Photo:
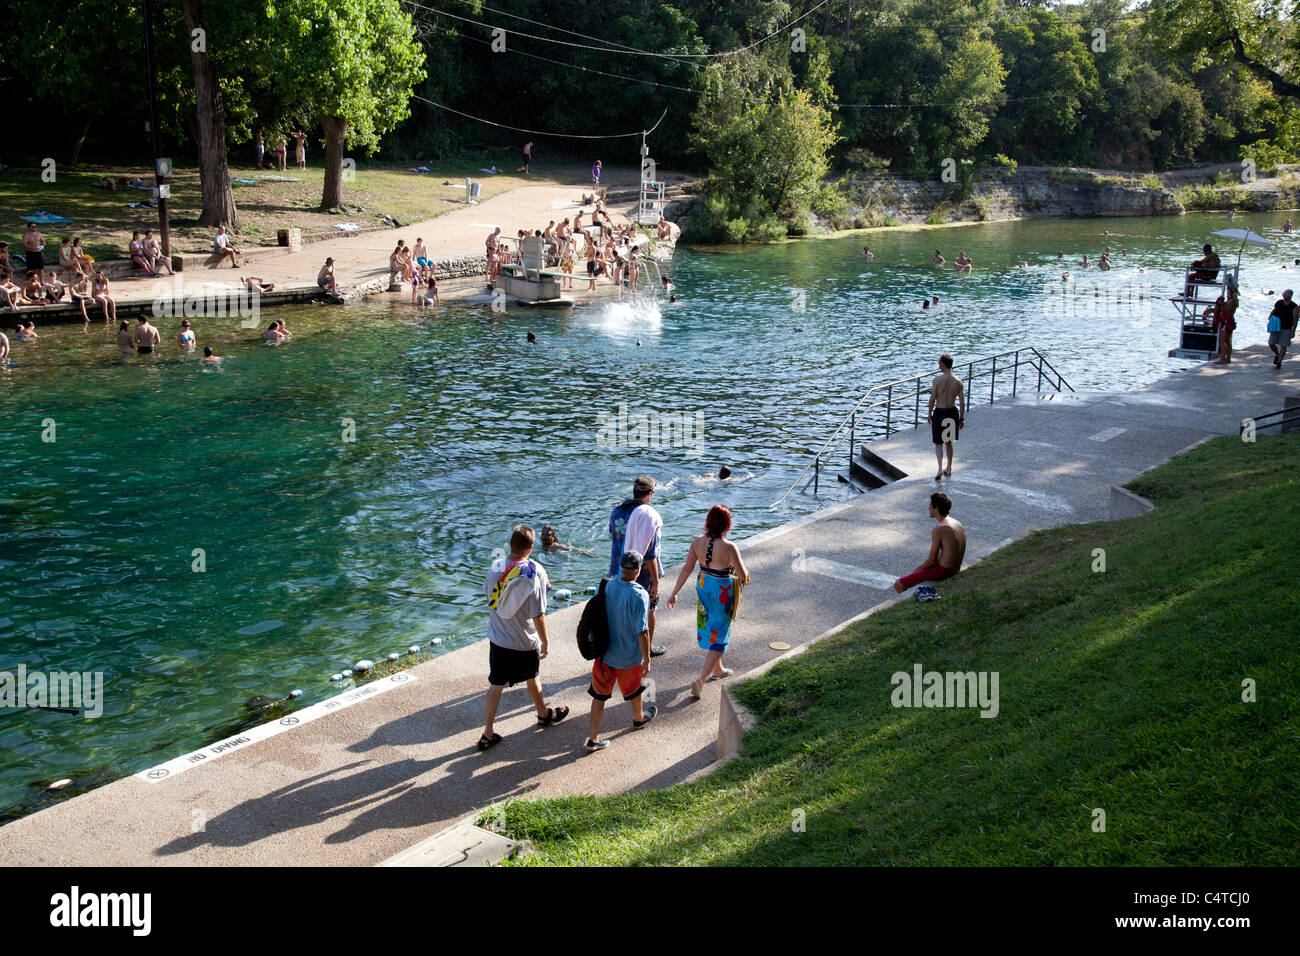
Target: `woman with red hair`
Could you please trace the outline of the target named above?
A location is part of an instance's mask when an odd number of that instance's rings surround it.
[[[705,518],[705,533],[694,540],[667,605],[670,610],[674,608],[677,596],[697,563],[700,569],[696,580],[697,598],[697,637],[700,648],[707,652],[704,666],[698,678],[692,682],[691,697],[700,699],[704,682],[728,677],[734,672],[722,666],[721,659],[727,648],[730,624],[735,618],[740,601],[741,586],[749,584],[749,577],[738,548],[725,538],[732,525],[731,512],[725,505],[714,505]]]

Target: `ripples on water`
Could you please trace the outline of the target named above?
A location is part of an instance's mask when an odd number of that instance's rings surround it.
[[[105,327],[49,327],[35,346],[14,342],[14,366],[0,370],[4,462],[0,496],[0,570],[7,580],[0,612],[0,666],[106,672],[106,714],[95,722],[30,712],[0,712],[0,809],[25,797],[31,785],[105,766],[130,772],[195,747],[242,714],[242,701],[303,688],[307,702],[330,694],[329,673],[440,636],[450,648],[480,638],[482,618],[478,588],[488,561],[515,523],[556,524],[564,540],[598,555],[542,555],[557,587],[581,588],[598,580],[607,560],[607,513],[642,472],[660,480],[669,561],[679,556],[715,502],[732,506],[739,538],[773,526],[820,503],[796,496],[789,511],[767,509],[869,386],[927,370],[944,349],[964,359],[1035,344],[1078,390],[1137,386],[1187,365],[1164,357],[1176,341],[1176,320],[1167,303],[1181,270],[1222,217],[1190,216],[1174,220],[1044,221],[921,232],[898,230],[744,251],[681,251],[673,270],[681,304],[607,301],[566,312],[445,307],[427,310],[378,301],[344,309],[308,306],[280,310],[297,336],[286,348],[265,347],[231,321],[196,321],[199,340],[226,358],[217,372],[175,355],[176,320],[163,320],[164,348],[156,359],[120,358]],[[599,433],[624,404],[629,414],[703,415],[703,438],[684,447],[604,447]],[[1272,289],[1288,285],[1295,241],[1244,256],[1240,343],[1260,340]],[[1095,258],[1105,245],[1130,247],[1111,273],[1077,269],[1083,251]],[[950,261],[964,248],[977,263],[970,277],[928,264],[937,243]],[[1076,299],[1060,293],[1057,248],[1065,250]],[[1281,217],[1245,217],[1248,226],[1278,239]],[[1138,303],[1137,311],[1083,307],[1094,292],[1106,303]],[[57,422],[57,442],[39,438],[46,419]],[[921,312],[920,300],[937,292],[941,309]],[[204,549],[206,572],[191,571],[195,549]],[[726,483],[711,477],[724,462],[736,472]],[[355,422],[356,441],[343,441],[345,418]],[[864,241],[877,253],[870,263],[857,257]]]

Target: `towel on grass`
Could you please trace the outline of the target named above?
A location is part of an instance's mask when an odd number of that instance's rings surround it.
[[[231,182],[237,184],[255,184],[259,181],[251,179],[232,179]]]
[[[42,223],[66,223],[74,221],[69,218],[49,213],[43,210],[38,210],[34,213],[22,218],[26,221]]]
[[[408,168],[407,171],[420,174],[433,172],[430,168],[426,166],[416,167]]]
[[[340,224],[333,224],[332,228],[343,231],[348,232],[359,230],[360,227],[355,223],[351,222]]]
[[[302,181],[298,178],[294,177],[288,177],[276,175],[261,176],[262,181],[285,182],[297,182]]]

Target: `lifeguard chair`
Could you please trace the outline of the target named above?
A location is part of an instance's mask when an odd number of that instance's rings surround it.
[[[1186,270],[1181,294],[1170,299],[1180,316],[1180,333],[1179,346],[1169,351],[1168,356],[1198,361],[1208,361],[1218,357],[1217,335],[1213,327],[1213,306],[1220,295],[1226,299],[1228,286],[1239,289],[1239,274],[1241,254],[1246,244],[1261,246],[1272,246],[1273,242],[1246,229],[1226,229],[1215,231],[1213,235],[1241,241],[1235,265],[1222,264],[1211,276],[1210,270],[1189,266]]]

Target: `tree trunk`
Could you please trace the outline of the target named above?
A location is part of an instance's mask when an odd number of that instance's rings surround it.
[[[224,224],[230,231],[238,230],[239,221],[231,187],[226,152],[224,108],[216,69],[204,52],[194,51],[192,43],[190,57],[195,85],[197,142],[202,196],[202,209],[198,221],[200,225],[216,226]],[[202,0],[181,0],[189,42],[194,30],[202,27]]]
[[[87,118],[81,127],[79,135],[76,137],[72,147],[69,165],[75,167],[78,163],[80,154],[93,122],[94,117],[92,116]]]
[[[342,183],[344,143],[348,124],[345,118],[326,116],[322,121],[325,133],[326,146],[324,183],[320,210],[326,211],[343,206],[342,195]]]

